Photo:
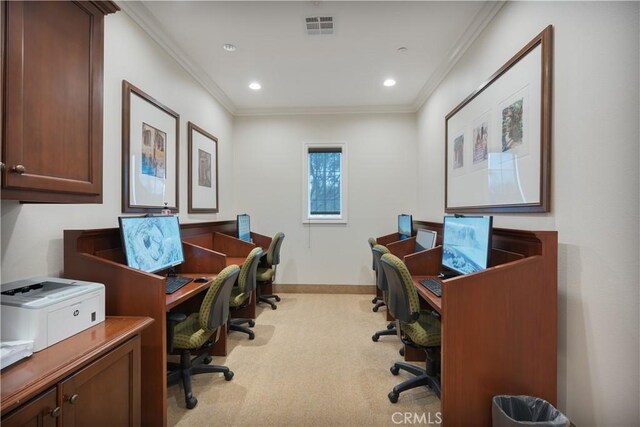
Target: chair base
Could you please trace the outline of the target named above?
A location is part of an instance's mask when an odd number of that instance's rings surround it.
[[[386,305],[383,300],[379,300],[372,309],[373,312],[378,312],[378,309],[381,307],[386,306]]]
[[[397,331],[394,327],[393,329],[385,329],[377,332],[373,334],[372,339],[375,343],[379,340],[380,336],[395,335],[397,335]]]
[[[277,309],[277,305],[272,301],[269,299],[274,299],[278,302],[282,301],[278,295],[270,295],[264,294],[266,295],[262,295],[258,296],[258,298],[257,302],[259,303],[261,302],[269,304],[273,310]]]
[[[434,357],[432,348],[424,349],[427,353],[427,369],[423,369],[411,364],[404,362],[397,362],[389,369],[393,375],[398,375],[400,370],[407,371],[415,376],[397,385],[393,389],[388,395],[389,400],[393,403],[397,402],[400,394],[404,391],[422,386],[429,387],[439,399],[441,395],[441,387],[439,373],[439,367],[436,358]]]
[[[219,365],[208,365],[212,360],[211,356],[207,353],[201,354],[192,359],[191,357],[190,350],[182,350],[180,354],[180,363],[168,363],[167,385],[175,384],[181,379],[183,384],[185,396],[185,401],[187,409],[192,409],[196,406],[198,402],[192,391],[191,376],[203,373],[223,373],[226,381],[230,381],[233,378],[234,374],[228,367]]]
[[[254,332],[249,328],[255,326],[255,321],[252,319],[239,318],[237,319],[230,319],[228,325],[229,330],[242,332],[248,334],[249,340],[254,340],[255,336]],[[241,326],[246,323],[250,326],[248,327]]]

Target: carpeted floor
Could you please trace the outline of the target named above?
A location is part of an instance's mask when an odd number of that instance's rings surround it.
[[[199,402],[195,409],[186,410],[182,385],[170,386],[168,392],[168,425],[195,426],[388,426],[407,424],[437,425],[440,418],[440,402],[432,392],[423,387],[402,393],[397,404],[391,404],[386,396],[394,386],[410,376],[406,372],[394,377],[389,370],[393,362],[401,360],[398,351],[401,345],[397,336],[384,336],[375,344],[371,339],[371,334],[386,327],[385,308],[374,314],[370,295],[280,294],[282,300],[275,311],[266,306],[259,307],[255,328],[256,339],[250,342],[245,334],[236,331],[229,334],[229,354],[226,358],[216,357],[212,363],[227,365],[236,374],[230,382],[225,382],[221,374],[201,374],[193,377],[193,390]]]

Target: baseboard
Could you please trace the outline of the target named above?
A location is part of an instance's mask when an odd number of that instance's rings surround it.
[[[309,284],[305,285],[301,284],[273,284],[273,293],[302,293],[325,294],[369,294],[373,295],[376,293],[376,289],[375,285],[319,285]]]

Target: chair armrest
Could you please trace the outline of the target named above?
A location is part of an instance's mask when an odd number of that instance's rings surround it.
[[[166,313],[167,331],[167,352],[170,353],[173,351],[173,340],[175,332],[174,331],[176,325],[186,320],[187,316],[183,313],[171,312]]]

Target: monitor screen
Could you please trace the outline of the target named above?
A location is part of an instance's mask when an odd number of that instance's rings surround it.
[[[143,217],[119,217],[119,222],[123,248],[128,266],[149,273],[153,273],[176,266],[184,262],[184,258],[178,216],[145,216]]]
[[[428,249],[435,247],[436,243],[437,232],[429,230],[423,229],[418,229],[417,231],[416,244],[415,248],[416,252],[422,251]]]
[[[442,265],[447,268],[459,274],[466,274],[482,270],[488,267],[491,242],[492,216],[444,216],[444,231],[442,249]]]
[[[398,217],[398,234],[400,235],[400,239],[403,240],[411,237],[412,233],[413,224],[412,223],[412,215],[404,214],[399,214]]]
[[[248,242],[251,242],[250,221],[250,216],[246,214],[237,215],[237,225],[238,239]]]

